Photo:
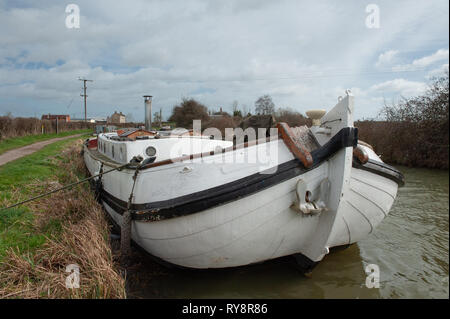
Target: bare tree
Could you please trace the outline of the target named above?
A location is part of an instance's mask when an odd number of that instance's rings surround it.
[[[236,99],[234,102],[233,100],[232,106],[233,116],[237,117],[241,117],[242,119],[242,114],[241,110],[238,109],[238,102]]]
[[[134,118],[132,114],[133,113],[127,113],[125,117],[126,118],[126,122],[129,123],[130,123],[134,122]]]
[[[233,113],[237,112],[238,110],[238,101],[236,100],[234,100],[232,104],[232,109]]]
[[[154,122],[159,124],[161,121],[160,112],[154,112],[153,116],[154,120]]]
[[[275,109],[275,104],[274,104],[270,95],[265,95],[261,97],[255,102],[255,111],[257,114],[264,115],[269,115],[274,113]]]
[[[245,117],[252,115],[251,114],[249,107],[245,104],[243,105],[242,106],[242,115]]]

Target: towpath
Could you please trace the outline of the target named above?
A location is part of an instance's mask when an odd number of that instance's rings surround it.
[[[77,134],[58,138],[55,138],[39,142],[34,143],[26,146],[10,150],[0,155],[0,166],[17,159],[33,153],[41,149],[45,146],[53,143],[59,141],[80,136],[86,133]]]

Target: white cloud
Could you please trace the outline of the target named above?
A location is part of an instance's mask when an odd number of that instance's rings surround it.
[[[439,50],[432,54],[418,59],[415,59],[412,63],[403,65],[398,65],[394,67],[393,68],[394,71],[406,71],[419,70],[425,68],[434,64],[438,62],[444,61],[448,61],[449,59],[449,50],[447,49],[439,49]]]
[[[396,58],[399,52],[398,50],[389,50],[379,55],[378,59],[375,65],[377,66],[375,67],[382,67],[388,65],[390,65],[395,62],[395,58]]]
[[[392,93],[401,95],[406,97],[411,96],[420,95],[426,91],[427,87],[426,83],[414,81],[411,81],[401,78],[387,81],[374,85],[369,88],[370,91],[378,93]]]
[[[426,78],[429,79],[434,77],[438,77],[443,75],[447,72],[449,72],[449,63],[447,63],[440,66],[441,67],[432,70],[427,74]]]
[[[425,67],[442,60],[448,60],[449,58],[449,50],[447,49],[441,49],[429,56],[424,57],[413,61],[412,65],[418,67]]]

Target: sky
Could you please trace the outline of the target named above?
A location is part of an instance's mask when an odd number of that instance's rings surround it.
[[[355,119],[377,118],[384,103],[394,103],[402,97],[416,96],[424,92],[432,77],[442,75],[449,67],[449,4],[447,0],[413,1],[334,1],[192,0],[151,1],[129,0],[120,2],[102,1],[0,1],[0,115],[39,117],[46,113],[68,114],[72,117],[84,118],[81,77],[93,80],[87,83],[88,117],[107,117],[117,110],[130,115],[138,122],[144,119],[144,95],[153,95],[153,111],[162,110],[163,118],[167,120],[175,106],[184,98],[194,98],[214,111],[222,109],[231,113],[233,101],[237,101],[240,109],[254,111],[254,103],[261,95],[270,94],[277,108],[290,108],[302,113],[310,109],[331,109],[349,88],[355,96]],[[79,28],[67,28],[66,6],[71,3],[79,6]]]

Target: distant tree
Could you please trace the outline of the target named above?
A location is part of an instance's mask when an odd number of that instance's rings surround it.
[[[178,105],[174,106],[171,116],[168,121],[175,122],[178,127],[188,128],[192,128],[193,120],[200,120],[205,121],[209,119],[207,107],[197,101],[193,99],[189,99],[183,98],[182,102]]]
[[[242,113],[239,109],[239,104],[237,100],[234,100],[232,104],[232,108],[233,116],[236,117],[241,117],[242,119]]]
[[[233,114],[238,111],[238,104],[239,104],[237,100],[234,100],[232,103],[232,108]]]
[[[160,112],[154,112],[153,117],[153,121],[154,123],[158,123],[158,126],[161,121]]]
[[[245,104],[243,104],[242,107],[242,112],[243,116],[248,116],[250,114],[251,116],[248,106]]]
[[[233,116],[237,117],[241,117],[242,119],[243,115],[242,117],[242,112],[240,110],[237,110],[233,111]]]
[[[291,108],[287,107],[288,108],[278,108],[276,112],[275,113],[275,118],[277,122],[284,122],[288,124],[289,126],[294,127],[310,124],[311,124],[309,119],[304,116],[300,113],[296,111]]]
[[[129,123],[130,123],[134,122],[134,118],[132,114],[133,113],[127,113],[125,117],[126,118],[126,122]]]
[[[269,95],[265,95],[261,97],[255,102],[255,110],[256,114],[265,115],[269,115],[274,113],[275,109],[275,105],[272,100],[272,99]]]
[[[442,168],[449,168],[449,76],[448,72],[439,78],[431,79],[428,90],[422,95],[403,99],[399,102],[391,105],[385,104],[380,115],[385,121],[367,121],[358,124],[360,131],[359,135],[361,139],[373,145],[377,154],[381,154],[384,161],[403,165]]]
[[[403,121],[410,122],[423,122],[445,125],[447,125],[448,130],[449,116],[449,74],[447,70],[447,73],[440,77],[431,79],[431,83],[428,90],[423,95],[410,98],[403,98],[399,103],[390,105],[385,104],[380,114],[389,122]]]

